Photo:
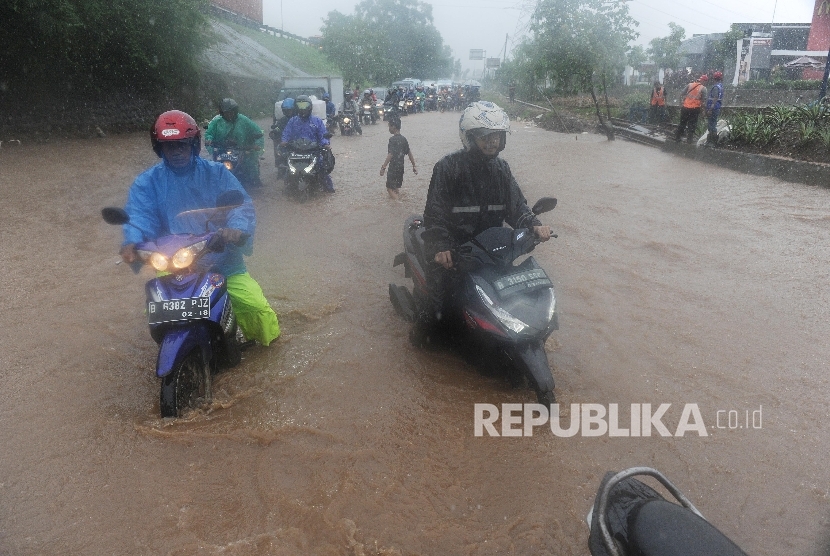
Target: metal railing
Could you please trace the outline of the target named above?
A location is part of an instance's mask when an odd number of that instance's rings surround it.
[[[271,35],[296,40],[302,44],[318,46],[320,41],[299,36],[255,21],[245,16],[224,8],[211,4],[210,9],[211,14],[234,22],[240,25],[261,31]]]

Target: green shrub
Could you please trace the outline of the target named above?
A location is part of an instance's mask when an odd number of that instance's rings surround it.
[[[17,0],[0,2],[0,18],[3,22],[3,47],[0,51],[0,75],[10,86],[21,80],[67,90],[96,92],[124,88],[126,84],[149,91],[197,83],[198,53],[207,45],[205,36],[207,0],[139,0],[113,2],[109,0]]]
[[[627,109],[631,107],[648,107],[650,104],[650,89],[646,91],[639,91],[630,93],[624,96],[622,100],[622,106]]]

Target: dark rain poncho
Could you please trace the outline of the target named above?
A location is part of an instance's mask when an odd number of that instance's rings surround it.
[[[478,151],[457,151],[439,160],[434,167],[424,211],[424,222],[427,229],[437,228],[444,232],[444,238],[426,246],[428,260],[432,259],[435,253],[452,249],[469,240],[490,227],[501,227],[505,221],[513,228],[528,228],[542,224],[534,217],[517,183],[513,177],[507,162],[499,158],[488,158]]]

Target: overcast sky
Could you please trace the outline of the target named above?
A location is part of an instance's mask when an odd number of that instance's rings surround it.
[[[640,24],[638,28],[640,35],[636,43],[646,45],[653,38],[669,35],[668,23],[673,21],[685,28],[687,37],[697,34],[727,31],[732,22],[811,23],[814,0],[671,0],[629,0],[630,13]],[[506,34],[508,57],[513,46],[518,44],[525,33],[530,11],[535,4],[535,0],[437,0],[431,2],[433,9],[434,24],[453,51],[454,58],[460,58],[464,67],[482,69],[482,62],[472,62],[468,60],[470,49],[485,49],[488,57],[502,57]],[[347,0],[264,0],[264,23],[303,36],[319,35],[323,18],[331,11],[336,10],[344,14],[352,14],[357,3]]]

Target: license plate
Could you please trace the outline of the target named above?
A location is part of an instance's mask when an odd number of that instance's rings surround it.
[[[210,297],[195,297],[191,298],[177,299],[157,302],[153,301],[148,302],[148,314],[149,324],[157,324],[167,322],[181,321],[210,318]]]
[[[534,291],[543,288],[552,287],[552,283],[546,273],[543,269],[533,269],[502,277],[492,283],[498,295],[503,298],[508,297],[517,293]]]

